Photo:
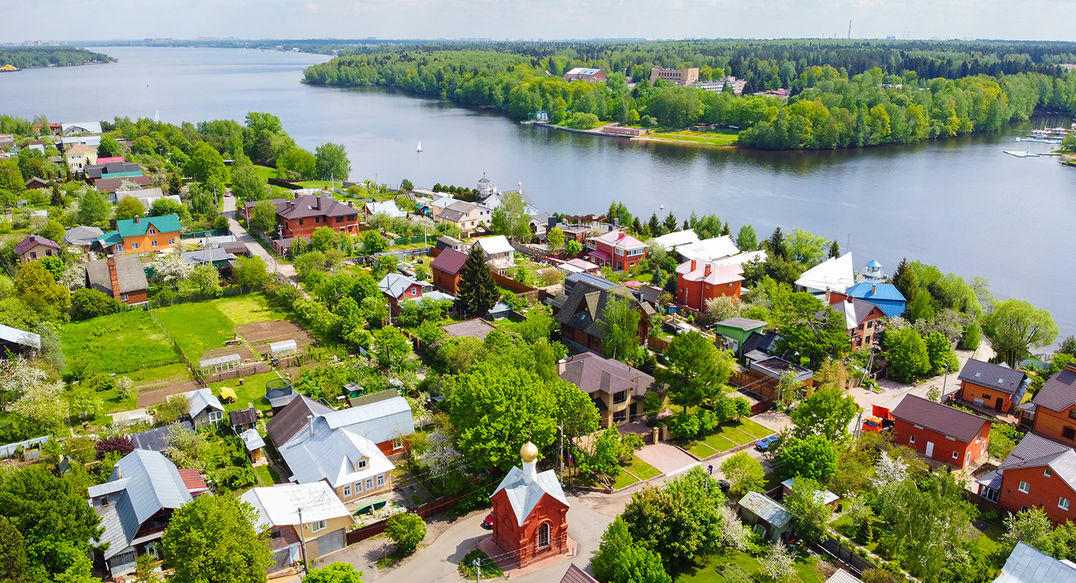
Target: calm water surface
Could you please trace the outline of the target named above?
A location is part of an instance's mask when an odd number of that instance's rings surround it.
[[[42,113],[54,121],[79,121],[160,115],[162,121],[177,122],[229,118],[241,121],[248,110],[279,114],[286,130],[304,147],[312,149],[326,140],[346,144],[354,177],[395,184],[405,177],[425,187],[437,182],[472,186],[484,171],[503,189],[519,184],[545,211],[602,212],[612,199],[624,201],[634,213],[647,217],[662,205],[682,219],[691,213],[715,213],[735,230],[744,223],[753,224],[761,239],[778,226],[788,229],[797,226],[838,241],[853,252],[858,267],[875,257],[890,269],[903,257],[922,259],[963,276],[985,276],[998,296],[1023,298],[1051,311],[1063,334],[1076,334],[1076,265],[1072,224],[1076,214],[1076,169],[1062,167],[1052,158],[1019,159],[1003,154],[1004,149],[1045,151],[1048,146],[1013,142],[1028,128],[1016,126],[999,135],[979,136],[911,146],[832,152],[755,152],[706,150],[583,136],[520,125],[498,115],[382,91],[307,87],[300,83],[302,68],[326,59],[315,55],[226,49],[102,48],[120,61],[109,65],[31,70],[0,76],[0,112],[27,117]],[[414,152],[420,140],[424,151]]]

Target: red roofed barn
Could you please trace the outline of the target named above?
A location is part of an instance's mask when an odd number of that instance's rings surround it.
[[[950,464],[958,468],[965,468],[973,461],[986,454],[990,430],[990,421],[972,414],[913,395],[908,394],[891,412],[894,419],[893,443],[908,446],[927,458]]]

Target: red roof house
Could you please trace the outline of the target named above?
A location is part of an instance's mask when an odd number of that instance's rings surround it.
[[[894,419],[893,443],[908,446],[927,458],[950,464],[958,468],[965,468],[973,461],[986,455],[991,424],[989,420],[960,410],[909,394],[891,411]]]
[[[621,231],[611,231],[597,237],[591,237],[586,240],[586,248],[588,252],[588,260],[601,266],[610,265],[615,271],[629,270],[646,257],[646,245],[641,241]]]
[[[337,232],[357,233],[359,229],[359,211],[348,204],[337,202],[331,196],[313,195],[299,195],[294,200],[272,199],[277,209],[277,220],[282,229],[282,234],[284,238],[310,237],[318,227],[328,227]],[[245,215],[248,220],[253,207],[258,201],[252,201],[244,204]]]
[[[467,254],[461,252],[451,248],[445,248],[430,264],[434,286],[447,293],[457,294],[461,270],[467,259]]]
[[[1027,508],[1040,507],[1055,524],[1076,520],[1076,508],[1072,505],[1076,497],[1076,452],[1068,445],[1056,442],[1032,433],[1025,436],[996,470],[977,480],[980,496],[1014,513]]]

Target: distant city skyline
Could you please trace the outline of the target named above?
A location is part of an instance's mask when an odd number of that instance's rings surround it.
[[[396,0],[390,3],[367,0],[189,0],[182,2],[174,0],[7,0],[0,28],[0,42],[134,40],[149,38],[195,39],[200,37],[258,39],[341,38],[420,39],[478,38],[496,40],[619,38],[676,39],[699,38],[846,38],[851,28],[851,38],[1052,40],[1076,42],[1076,0],[1028,0],[1018,3],[995,0],[758,0],[749,3],[727,0],[548,0],[541,2],[508,2],[501,0]]]

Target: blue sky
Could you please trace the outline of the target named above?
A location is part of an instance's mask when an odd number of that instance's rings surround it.
[[[851,19],[853,38],[978,38],[1076,41],[1076,0],[541,0],[163,0],[4,0],[4,16],[0,21],[0,41],[134,39],[153,37],[193,38],[202,36],[252,38],[434,38],[551,39],[603,37],[708,38],[846,37]]]

